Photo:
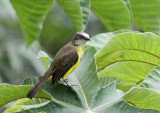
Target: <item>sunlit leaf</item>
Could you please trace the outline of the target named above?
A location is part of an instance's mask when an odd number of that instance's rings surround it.
[[[147,31],[157,33],[155,34],[160,34],[160,21],[159,23],[160,19],[160,4],[159,0],[130,0],[131,8],[133,15],[134,19],[133,19],[137,26],[143,30],[143,31]]]
[[[129,84],[119,83],[116,85],[116,88],[122,90],[123,92],[127,92],[128,91],[132,88],[135,87],[139,87],[137,85],[132,83],[133,84]]]
[[[160,110],[160,103],[159,105],[160,101],[160,94],[157,92],[153,90],[145,88],[135,88],[131,89],[128,93],[125,94],[123,98],[124,98],[124,100],[130,104],[141,108]]]
[[[88,46],[92,46],[96,48],[97,51],[100,51],[105,45],[106,44],[107,44],[109,40],[113,38],[115,36],[122,33],[127,33],[127,32],[131,33],[129,32],[139,33],[139,32],[131,30],[118,30],[118,31],[106,33],[102,33],[95,36],[91,38],[91,41],[87,42],[86,47],[87,48]],[[103,75],[102,73],[98,73],[99,78],[101,82],[102,87],[104,87],[109,84],[113,82],[113,81],[117,81],[115,82],[120,83],[124,81],[119,78],[111,76],[103,76]]]
[[[159,65],[160,63],[160,47],[159,49],[160,38],[156,35],[152,33],[135,33],[131,32],[129,33],[125,33],[119,34],[112,38],[96,56],[97,69],[99,72],[99,77],[104,77],[106,76],[117,77],[127,83],[133,83],[140,84],[144,79],[148,72],[154,67]],[[103,84],[106,85],[108,84]]]
[[[140,108],[128,105],[127,103],[122,100],[117,100],[119,101],[113,102],[113,103],[108,105],[108,107],[102,108],[98,110],[97,109],[97,113],[160,113],[160,111],[153,110],[147,109],[140,109]]]
[[[26,98],[26,96],[28,92],[28,91],[33,87],[28,85],[23,86],[22,84],[22,86],[18,86],[6,84],[0,84],[0,100],[1,100],[0,102],[0,106],[2,106],[8,103],[17,99],[24,98]],[[50,100],[48,99],[51,99],[51,96],[47,93],[41,90],[34,96],[37,97],[46,99]]]
[[[18,105],[13,108],[9,108],[4,111],[4,113],[13,113],[19,110],[22,106],[23,105]]]
[[[103,33],[96,35],[92,37],[91,36],[91,41],[88,41],[86,45],[87,47],[88,45],[91,46],[95,47],[97,51],[100,51],[105,45],[109,40],[118,34],[130,32],[133,32],[138,33],[138,31],[129,30],[123,29],[125,30],[120,30],[112,32]]]
[[[32,108],[37,108],[45,105],[49,103],[51,101],[49,100],[42,99],[36,98],[34,98],[31,100],[27,98],[22,98],[24,99],[20,99],[15,102],[12,106],[12,107],[7,109],[4,113],[19,112],[22,110],[26,110]]]

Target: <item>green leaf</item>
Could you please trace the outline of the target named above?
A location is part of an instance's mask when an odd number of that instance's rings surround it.
[[[129,11],[127,7],[123,2],[122,0],[91,0],[91,8],[92,10],[95,14],[103,23],[107,28],[108,30],[112,31],[122,29],[130,29],[131,25],[131,16]]]
[[[132,32],[139,33],[137,31],[129,30],[123,29],[125,30],[120,30],[112,32],[103,33],[96,35],[91,38],[91,41],[88,41],[86,45],[86,48],[88,46],[92,46],[96,48],[97,51],[100,51],[105,45],[109,40],[118,34],[130,32]]]
[[[153,89],[159,92],[160,94],[160,66],[158,66],[156,67],[150,71],[146,77],[143,81],[141,85],[143,87]]]
[[[1,99],[0,103],[0,107],[8,103],[17,99],[24,98],[25,98],[28,92],[28,91],[33,87],[28,85],[24,86],[18,86],[6,84],[0,84],[0,101]],[[50,100],[51,98],[51,96],[47,93],[41,90],[34,96],[37,97],[42,98]]]
[[[43,106],[49,103],[51,101],[47,100],[38,98],[34,98],[31,100],[27,98],[22,98],[24,99],[20,99],[15,102],[12,106],[12,108],[8,108],[4,113],[18,112],[32,108],[38,108]]]
[[[86,46],[84,47],[87,48],[88,46],[92,46],[95,47],[97,51],[100,51],[106,44],[111,39],[115,36],[119,34],[124,33],[130,32],[139,33],[139,32],[131,30],[118,30],[118,31],[106,33],[102,33],[95,36],[91,38],[91,41],[87,42]],[[102,76],[102,74],[100,73],[98,73],[99,78],[101,82],[102,87],[104,87],[109,84],[113,82],[114,81],[116,81],[118,83],[124,82],[119,78],[111,76]]]
[[[47,54],[48,53],[44,53],[46,52],[40,50],[38,53],[38,54],[37,58],[45,62],[45,70],[48,70],[52,61]]]
[[[2,106],[7,109],[12,107],[9,107],[11,106],[6,105]]]
[[[159,23],[160,19],[160,4],[159,0],[130,0],[131,8],[132,8],[132,12],[134,17],[134,21],[138,27],[142,29],[143,31],[147,31],[157,33],[155,34],[160,34],[160,21]]]
[[[132,88],[135,87],[139,87],[137,85],[132,83],[130,84],[118,83],[117,85],[116,83],[116,88],[122,90],[124,93],[128,91]]]
[[[68,77],[69,84],[72,85],[74,84],[75,86],[68,87],[62,84],[59,84],[51,85],[51,81],[46,82],[43,86],[42,89],[48,92],[52,95],[53,98],[51,102],[41,107],[37,108],[33,108],[26,110],[25,111],[21,110],[21,113],[25,113],[45,111],[46,113],[50,112],[61,113],[65,112],[72,113],[102,113],[132,113],[139,113],[137,112],[144,113],[159,113],[158,111],[152,110],[146,110],[137,108],[133,106],[129,106],[127,103],[120,99],[122,97],[117,92],[115,88],[115,81],[104,88],[101,88],[97,75],[95,62],[94,57],[93,57],[96,52],[94,48],[93,47],[89,47],[85,51],[80,64],[76,70],[70,75]],[[41,78],[37,77],[34,77],[24,80],[23,84],[35,84]],[[85,63],[88,62],[87,64]]]
[[[89,14],[90,8],[91,3],[90,5],[90,0],[78,0],[80,5],[81,12],[83,25],[82,26],[82,31],[85,30],[86,27],[88,23]]]
[[[128,93],[125,94],[123,98],[124,98],[125,101],[132,105],[142,108],[147,109],[151,109],[160,110],[160,94],[157,92],[153,90],[145,88],[135,88],[131,89]]]
[[[19,110],[22,106],[23,105],[18,105],[13,108],[9,108],[4,111],[4,113],[13,113]]]
[[[90,5],[90,1],[88,0],[57,0],[58,3],[68,16],[71,20],[75,27],[76,27],[77,31],[83,31],[85,29],[88,22],[89,13]]]
[[[102,88],[107,87],[105,86],[113,82],[114,81],[117,83],[123,83],[125,82],[120,79],[120,78],[109,76],[100,76],[100,74],[98,72],[100,82],[102,87]]]
[[[85,47],[87,48],[88,46],[92,46],[96,48],[97,51],[100,51],[107,42],[114,36],[115,36],[115,34],[111,32],[109,33],[102,33],[95,36],[91,38],[91,41],[88,41]]]
[[[108,42],[104,47],[96,56],[97,69],[99,73],[98,72],[99,77],[117,77],[129,84],[129,83],[133,83],[140,84],[144,79],[148,72],[154,67],[159,65],[160,59],[160,47],[159,49],[160,38],[156,35],[152,33],[135,33],[131,32],[129,33],[122,33],[117,35],[110,40]],[[108,84],[103,84],[106,85]]]
[[[34,105],[37,106],[37,105],[40,106],[42,106],[38,104],[41,103],[47,103],[50,101],[48,100],[38,98],[34,98],[30,100],[31,99],[25,98],[22,99],[20,99],[16,101],[13,105],[13,106],[22,105],[31,105],[31,103],[33,107]]]
[[[118,101],[114,102],[113,103],[108,105],[108,107],[102,108],[98,110],[97,109],[97,113],[160,113],[159,111],[147,109],[142,109],[132,106],[131,106],[122,100],[116,100]]]
[[[51,7],[53,3],[53,0],[26,0],[28,1],[24,0],[10,0],[18,16],[22,29],[23,30],[26,41],[27,48],[36,38],[38,38],[39,35],[42,29],[42,27],[45,17],[47,13]]]

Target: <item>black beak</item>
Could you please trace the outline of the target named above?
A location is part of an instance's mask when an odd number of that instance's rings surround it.
[[[85,40],[90,41],[90,38],[86,37],[85,36]]]

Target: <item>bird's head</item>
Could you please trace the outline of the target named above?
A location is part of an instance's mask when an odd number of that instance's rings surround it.
[[[77,32],[74,37],[72,41],[72,44],[76,46],[84,46],[86,42],[90,40],[89,35],[83,32]]]

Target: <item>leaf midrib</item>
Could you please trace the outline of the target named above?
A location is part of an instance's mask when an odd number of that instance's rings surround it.
[[[69,103],[67,103],[63,101],[61,101],[57,99],[58,101],[68,106],[69,106],[80,109],[86,111],[86,110],[90,110],[88,104],[88,103],[83,90],[80,83],[79,82],[79,81],[75,73],[73,72],[76,79],[80,88],[85,101],[87,106],[87,109],[82,108]],[[55,99],[56,99],[56,98],[55,97]]]
[[[89,107],[86,97],[80,83],[75,73],[74,74],[74,75],[77,81],[80,88],[85,101],[86,105],[87,105],[87,109],[90,110]]]
[[[127,50],[133,50],[134,52],[134,50],[138,51],[152,55],[155,57],[159,58],[160,60],[160,56],[158,56],[154,54],[147,51],[142,50],[138,49],[124,48],[122,49],[120,49],[110,52],[108,55],[118,51]],[[102,71],[107,67],[115,63],[121,62],[124,61],[133,61],[145,63],[150,64],[156,66],[158,66],[158,64],[156,64],[148,62],[137,60],[119,60],[121,61],[117,61],[110,63],[112,64],[109,64],[98,71],[98,72]],[[105,60],[101,58],[103,57],[98,58],[103,60],[100,61],[102,62]],[[103,56],[104,56],[104,55],[103,54]]]
[[[87,110],[80,107],[73,105],[69,103],[67,103],[63,101],[57,100],[60,102],[68,106],[69,106],[80,109],[85,111]],[[55,97],[55,99],[56,99],[56,98]]]

